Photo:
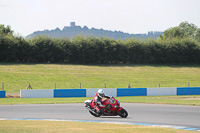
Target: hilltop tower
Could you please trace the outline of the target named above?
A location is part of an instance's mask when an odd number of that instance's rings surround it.
[[[75,27],[75,22],[70,22],[70,27]]]

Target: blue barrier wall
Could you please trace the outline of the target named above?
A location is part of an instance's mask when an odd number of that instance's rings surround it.
[[[164,87],[166,88],[116,88],[108,89],[110,88],[104,88],[106,96],[107,95],[120,97],[121,96],[154,96],[159,95],[157,96],[166,95],[200,95],[200,87],[179,87],[177,88],[175,87],[168,88]],[[57,98],[72,97],[91,97],[95,94],[98,89],[55,89],[44,91],[40,89],[36,90],[21,90],[20,96],[23,97],[33,97],[31,98],[40,97],[46,98],[53,97]],[[5,98],[5,91],[0,91],[0,98]],[[43,94],[37,94],[39,93],[45,93]],[[48,95],[47,93],[48,91]]]
[[[147,88],[117,88],[117,96],[147,96]]]
[[[0,91],[0,98],[5,98],[6,94],[6,91]]]
[[[86,89],[54,89],[54,96],[55,98],[58,97],[56,98],[67,97],[86,97]]]
[[[200,87],[178,87],[177,90],[177,95],[200,95]]]

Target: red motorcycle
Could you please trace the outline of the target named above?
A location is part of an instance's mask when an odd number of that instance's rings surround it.
[[[91,115],[96,116],[94,117],[107,116],[115,116],[119,115],[120,117],[125,118],[128,116],[128,113],[124,108],[120,107],[120,102],[113,97],[109,98],[111,99],[103,99],[102,101],[102,105],[105,107],[100,107],[101,111],[101,113],[97,113],[93,105],[93,100],[89,100],[91,99],[85,101],[85,105],[86,109],[88,109]]]

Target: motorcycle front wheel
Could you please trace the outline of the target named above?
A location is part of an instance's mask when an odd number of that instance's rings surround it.
[[[128,112],[124,109],[121,109],[120,112],[119,116],[123,118],[126,118],[128,116]]]

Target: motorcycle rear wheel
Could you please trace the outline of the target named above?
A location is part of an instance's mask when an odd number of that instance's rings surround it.
[[[123,118],[126,118],[128,116],[128,112],[124,109],[121,109],[120,112],[119,116]]]

